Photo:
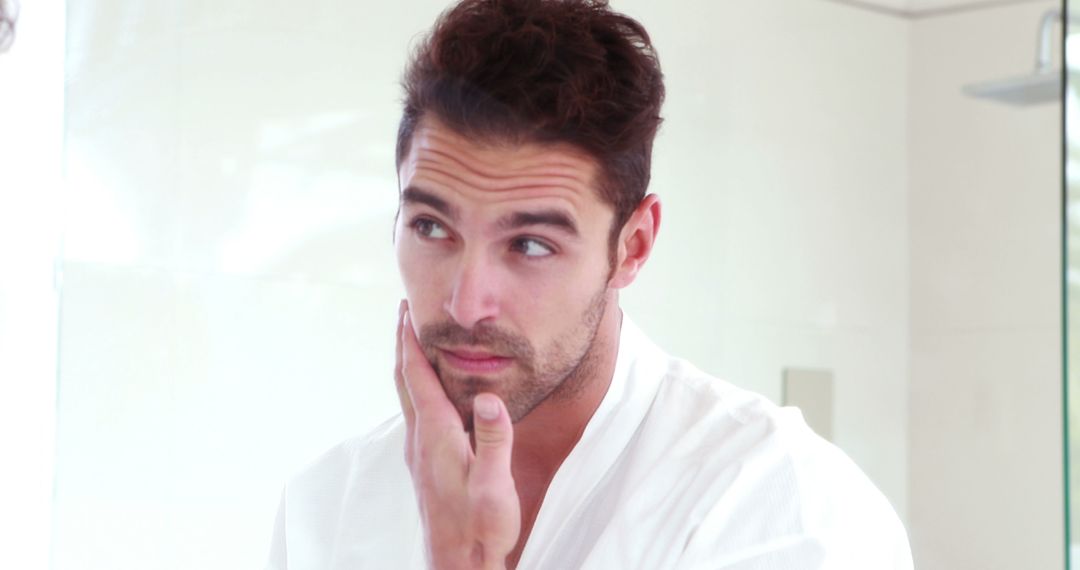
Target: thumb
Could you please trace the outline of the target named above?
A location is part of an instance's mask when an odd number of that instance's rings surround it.
[[[488,393],[480,393],[473,399],[473,427],[475,446],[476,468],[493,475],[500,472],[509,472],[513,440],[513,427],[503,401],[498,396]]]
[[[469,471],[468,488],[470,503],[470,530],[474,532],[481,547],[482,567],[503,568],[506,556],[512,551],[518,539],[521,521],[520,503],[511,469],[513,429],[508,412],[502,400],[494,394],[482,393],[473,398],[473,433],[475,441],[475,455]]]

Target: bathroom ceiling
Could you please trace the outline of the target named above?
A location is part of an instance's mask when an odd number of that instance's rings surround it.
[[[902,15],[917,16],[923,14],[947,10],[970,8],[981,6],[989,6],[1025,3],[1035,1],[1046,1],[1044,0],[833,0],[843,3],[853,4],[879,8]]]

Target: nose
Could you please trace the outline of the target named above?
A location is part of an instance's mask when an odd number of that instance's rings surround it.
[[[460,258],[461,262],[454,277],[449,298],[445,302],[444,309],[459,325],[470,330],[479,323],[487,319],[496,319],[499,311],[499,297],[497,293],[497,268],[479,252],[467,252]]]

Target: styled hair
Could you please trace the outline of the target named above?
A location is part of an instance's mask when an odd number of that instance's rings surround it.
[[[586,153],[599,164],[598,191],[601,199],[613,205],[616,219],[611,231],[611,244],[646,193],[650,177],[653,140],[661,122],[660,111],[665,94],[662,71],[648,34],[640,23],[609,8],[607,0],[462,0],[442,14],[414,51],[403,75],[404,107],[398,133],[396,159],[398,168],[409,152],[414,132],[423,117],[432,116],[462,136],[493,144],[568,143]]]

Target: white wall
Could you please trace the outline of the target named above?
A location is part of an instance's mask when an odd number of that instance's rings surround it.
[[[393,158],[399,95],[397,82],[410,38],[438,13],[439,2],[411,3],[408,11],[389,3],[309,2],[301,6],[251,1],[214,2],[102,0],[70,3],[69,23],[67,143],[68,195],[63,271],[58,442],[53,564],[55,568],[254,568],[264,564],[277,498],[287,477],[334,443],[372,427],[397,409],[392,377],[395,317],[400,293],[390,238],[397,197]]]
[[[922,570],[1064,568],[1062,435],[1061,274],[1060,105],[1018,109],[967,98],[959,92],[963,84],[1024,74],[1033,68],[1037,23],[1043,11],[1059,3],[1037,2],[914,21],[912,25],[910,65],[911,364],[909,528],[917,567]]]

